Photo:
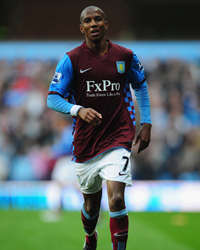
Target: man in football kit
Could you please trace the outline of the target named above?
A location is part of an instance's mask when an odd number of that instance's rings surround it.
[[[84,202],[81,213],[82,222],[86,235],[84,250],[95,250],[97,245],[97,234],[95,229],[98,220],[102,191],[102,180],[106,180],[109,207],[110,211],[110,228],[113,250],[125,250],[128,234],[128,216],[125,204],[124,197],[125,185],[131,185],[130,153],[131,155],[132,144],[135,134],[135,112],[130,90],[130,83],[134,89],[140,112],[140,118],[141,128],[136,138],[135,142],[138,147],[138,152],[142,151],[149,145],[151,132],[151,127],[150,106],[147,83],[144,74],[144,70],[137,57],[132,51],[128,49],[113,43],[106,39],[106,32],[108,28],[108,22],[104,13],[100,8],[93,6],[89,6],[82,11],[80,17],[80,30],[86,40],[78,47],[66,53],[62,59],[57,65],[56,72],[50,85],[47,101],[48,107],[59,112],[72,115],[75,120],[73,150],[75,165],[75,169],[83,196]]]

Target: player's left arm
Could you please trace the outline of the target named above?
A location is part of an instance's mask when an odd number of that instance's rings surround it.
[[[142,151],[149,146],[149,145],[151,138],[151,129],[152,125],[150,107],[150,100],[148,90],[148,85],[145,77],[144,68],[142,64],[140,62],[136,55],[133,55],[129,76],[132,86],[134,90],[139,109],[140,115],[140,121],[141,127],[136,137],[136,139],[134,145],[138,145],[138,153]]]

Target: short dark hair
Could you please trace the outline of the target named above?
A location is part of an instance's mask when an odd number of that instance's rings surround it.
[[[105,14],[104,11],[100,8],[96,6],[89,6],[85,8],[81,11],[80,18],[80,23],[82,23],[85,13],[89,10],[91,10],[100,11],[102,14],[105,20],[106,19],[107,19]]]

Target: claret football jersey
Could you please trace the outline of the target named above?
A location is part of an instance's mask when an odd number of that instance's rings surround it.
[[[135,133],[135,115],[134,106],[130,90],[130,82],[134,88],[139,88],[141,83],[145,82],[144,70],[137,57],[132,51],[109,41],[109,48],[107,53],[102,56],[97,54],[86,46],[85,42],[80,46],[66,53],[62,60],[57,64],[56,72],[50,85],[49,94],[58,94],[64,98],[69,102],[85,107],[92,108],[102,114],[102,123],[98,126],[91,125],[77,117],[76,119],[74,132],[73,151],[74,157],[77,162],[83,162],[89,160],[107,150],[113,148],[122,147],[130,150]]]

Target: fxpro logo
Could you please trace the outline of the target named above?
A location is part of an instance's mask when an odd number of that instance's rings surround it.
[[[102,82],[98,83],[94,82],[96,81],[91,80],[90,81],[86,81],[87,87],[87,92],[104,92],[111,91],[111,92],[115,91],[119,91],[120,89],[120,83],[116,82],[118,83],[111,82],[110,80],[102,80]]]

